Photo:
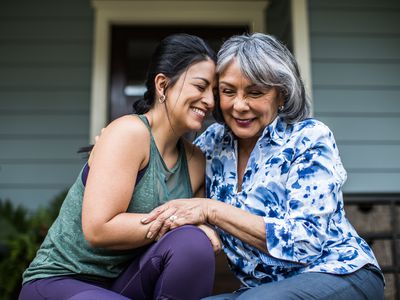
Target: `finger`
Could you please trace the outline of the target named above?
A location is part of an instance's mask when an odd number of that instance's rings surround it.
[[[221,244],[218,238],[212,238],[210,239],[211,241],[214,253],[217,254],[221,251]]]
[[[175,213],[176,209],[175,209],[172,208],[168,209],[157,217],[152,223],[149,228],[147,235],[147,238],[151,239],[152,238],[158,235],[158,234],[165,222],[168,222],[169,218]],[[168,227],[169,229],[169,224]]]
[[[157,241],[169,231],[171,230],[171,224],[174,223],[168,220],[170,219],[167,219],[164,223],[160,230],[159,231],[157,237],[154,239]]]
[[[156,208],[152,211],[145,217],[141,219],[141,223],[143,224],[147,224],[152,222],[156,219],[164,212],[168,209],[168,206],[164,205],[163,205]]]
[[[219,241],[218,240],[216,244],[213,244],[213,249],[215,254],[219,254],[221,251],[221,245]]]
[[[180,217],[176,217],[178,218],[176,219],[172,222],[171,221],[170,228],[171,230],[182,226],[185,225],[189,224],[191,223],[186,222],[185,218]]]

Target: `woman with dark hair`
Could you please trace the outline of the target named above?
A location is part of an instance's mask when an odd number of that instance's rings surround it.
[[[149,225],[144,226],[140,221],[146,214],[158,206],[176,198],[188,198],[202,195],[204,190],[204,159],[202,153],[181,138],[186,132],[200,130],[207,113],[214,109],[215,67],[215,54],[203,40],[195,36],[184,34],[168,36],[160,44],[153,55],[146,82],[147,90],[142,101],[136,105],[138,115],[123,116],[107,126],[91,152],[89,159],[65,199],[58,217],[51,227],[36,256],[23,275],[23,285],[20,295],[20,300],[54,299],[198,299],[211,294],[214,277],[214,250],[218,250],[218,239],[213,230],[205,226],[184,226],[170,232],[158,240],[148,234]]]
[[[224,43],[218,54],[219,98],[216,106],[220,113],[219,118],[222,124],[213,124],[195,142],[204,152],[206,160],[206,194],[209,199],[188,199],[174,200],[158,208],[142,220],[143,224],[152,222],[148,232],[160,238],[167,230],[187,224],[211,224],[218,230],[231,268],[242,284],[242,289],[234,293],[211,297],[206,299],[351,299],[383,299],[384,282],[382,273],[372,251],[366,242],[358,235],[345,216],[342,191],[346,176],[333,135],[327,126],[317,120],[309,118],[310,110],[296,61],[286,47],[272,37],[264,34],[257,33],[252,35],[233,36]]]

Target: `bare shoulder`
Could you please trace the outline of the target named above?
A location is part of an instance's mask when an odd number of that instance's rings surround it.
[[[133,134],[137,138],[145,138],[150,139],[149,131],[148,130],[144,123],[140,120],[138,116],[134,115],[127,115],[116,119],[109,124],[105,129],[105,132],[109,131],[115,134],[119,134],[129,136]]]
[[[124,160],[129,160],[134,155],[141,161],[148,159],[149,151],[149,147],[145,147],[145,145],[149,145],[150,141],[150,135],[148,130],[144,123],[135,115],[128,115],[119,118],[113,121],[106,127],[97,141],[91,155],[98,156],[100,152],[104,154],[101,156],[117,156]],[[94,158],[90,158],[91,161]]]

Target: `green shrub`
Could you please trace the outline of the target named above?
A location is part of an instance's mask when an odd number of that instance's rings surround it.
[[[34,257],[45,236],[49,228],[57,216],[60,207],[66,195],[67,191],[63,191],[46,207],[42,207],[33,212],[31,212],[20,206],[14,206],[10,200],[4,200],[0,199],[0,294],[0,300],[17,299],[21,284],[22,274]]]

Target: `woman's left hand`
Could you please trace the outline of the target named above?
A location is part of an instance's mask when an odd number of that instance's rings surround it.
[[[207,222],[208,199],[200,198],[192,198],[190,199],[183,199],[173,200],[158,207],[149,213],[148,216],[141,220],[143,224],[152,223],[147,234],[147,239],[156,236],[156,241],[163,236],[168,231],[183,225],[190,224],[203,224]]]
[[[219,236],[215,230],[209,226],[207,225],[201,224],[197,226],[206,234],[210,241],[213,248],[213,250],[215,254],[216,255],[220,253],[222,248],[222,243],[219,237]]]

